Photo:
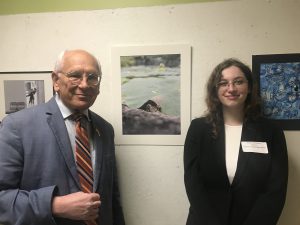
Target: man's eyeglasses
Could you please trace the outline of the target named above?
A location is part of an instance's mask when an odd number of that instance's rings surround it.
[[[219,88],[223,89],[227,89],[231,84],[236,88],[242,87],[244,84],[248,83],[248,81],[244,79],[234,79],[236,80],[229,81],[225,80],[221,80],[221,81],[217,83],[216,87]]]
[[[66,73],[61,71],[58,73],[61,73],[67,77],[71,82],[71,83],[75,85],[79,85],[82,82],[85,72],[81,71],[73,71]],[[86,81],[89,86],[95,86],[99,84],[101,80],[101,74],[95,73],[87,73],[86,76]]]

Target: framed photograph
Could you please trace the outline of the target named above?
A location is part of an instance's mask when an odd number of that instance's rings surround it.
[[[53,96],[53,92],[51,75],[51,71],[33,71],[28,72],[0,72],[0,87],[1,93],[0,116],[1,120],[5,115],[27,108],[43,103],[49,100]]]
[[[262,109],[264,117],[274,120],[277,123],[285,130],[300,130],[300,54],[294,54],[283,54],[261,55],[252,55],[252,66],[253,72],[257,77],[259,88],[259,94],[262,100]]]
[[[191,53],[191,47],[187,45],[165,45],[161,46],[117,46],[112,48],[112,69],[115,98],[114,102],[115,116],[114,124],[116,136],[116,144],[131,145],[183,145],[185,137],[190,121],[190,107]]]

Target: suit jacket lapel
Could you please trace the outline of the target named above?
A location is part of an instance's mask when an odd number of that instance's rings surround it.
[[[48,113],[47,111],[48,116],[47,121],[57,141],[58,146],[61,153],[62,154],[66,164],[73,178],[79,189],[80,189],[80,185],[78,176],[77,171],[76,164],[74,158],[73,152],[69,138],[66,126],[64,120],[60,111],[54,98],[53,98],[47,103],[48,105]]]
[[[101,130],[101,126],[100,124],[96,122],[96,119],[94,115],[90,112],[91,119],[92,123],[92,132],[94,145],[95,151],[95,159],[94,178],[94,191],[96,191],[97,190],[100,183],[100,180],[103,162],[103,150],[105,146],[104,145],[104,137],[102,136],[106,134]]]

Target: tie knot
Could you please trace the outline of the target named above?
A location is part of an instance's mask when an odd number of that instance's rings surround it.
[[[80,113],[76,112],[78,113],[73,113],[70,117],[70,119],[77,122],[83,119],[86,119],[86,115],[82,113]]]
[[[88,119],[86,115],[82,113],[76,112],[77,113],[73,113],[69,118],[74,121],[75,121],[75,122],[76,127],[85,128],[83,129],[87,130],[89,125],[88,124]]]
[[[86,115],[82,113],[75,113],[71,115],[70,118],[72,120],[76,122],[76,126],[79,126],[84,128],[87,129],[88,125],[88,119]]]

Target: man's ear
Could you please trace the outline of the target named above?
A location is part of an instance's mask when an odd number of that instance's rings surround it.
[[[58,74],[54,72],[52,72],[51,77],[52,75],[53,88],[55,92],[58,92],[59,88],[58,82],[59,82]]]

